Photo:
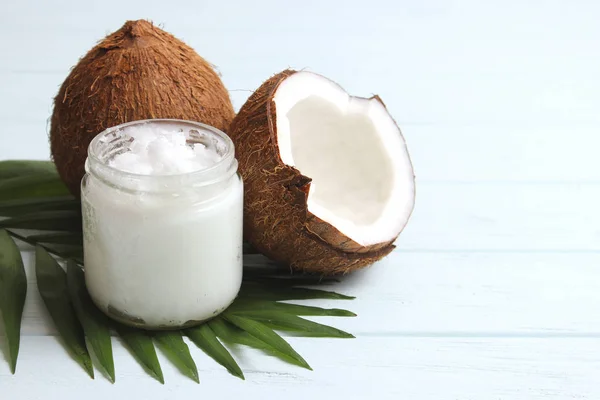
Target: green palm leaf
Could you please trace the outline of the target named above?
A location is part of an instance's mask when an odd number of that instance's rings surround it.
[[[164,379],[162,371],[151,336],[146,332],[139,329],[129,327],[115,322],[114,325],[117,332],[122,339],[129,348],[135,357],[148,373],[162,384],[164,384]]]
[[[6,219],[0,221],[0,228],[26,229],[60,231],[73,232],[81,232],[82,228],[81,212],[71,210],[61,211],[42,211],[29,214],[21,215]]]
[[[280,287],[275,284],[273,286],[261,284],[256,284],[252,282],[247,282],[240,291],[240,296],[242,297],[276,301],[291,300],[324,299],[347,300],[355,299],[354,297],[345,295],[330,291],[326,291],[318,289],[314,289],[297,287]]]
[[[186,376],[199,383],[199,378],[196,365],[189,351],[189,348],[184,341],[180,332],[176,331],[155,332],[154,338],[159,346],[175,366]]]
[[[225,312],[224,318],[257,339],[267,344],[278,352],[286,355],[296,361],[299,366],[309,369],[312,369],[307,362],[280,336],[270,328],[259,322],[250,319]]]
[[[83,258],[83,246],[73,245],[50,244],[46,246],[62,256],[62,258],[66,258],[79,259]]]
[[[40,174],[17,176],[1,180],[0,183],[0,201],[41,197],[67,196],[69,194],[68,190],[58,177],[51,174],[42,173]]]
[[[8,344],[8,357],[12,374],[15,373],[20,344],[20,336],[22,316],[27,290],[27,281],[21,254],[14,241],[5,230],[0,229],[0,310],[2,314],[6,336]]]
[[[37,245],[36,250],[36,262],[35,260],[37,283],[39,292],[60,335],[64,344],[69,352],[91,377],[94,378],[94,372],[91,359],[85,344],[85,338],[83,330],[78,320],[70,300],[67,283],[67,276],[56,260],[49,255],[47,251]]]
[[[76,245],[82,248],[83,244],[83,238],[81,232],[59,232],[55,233],[43,234],[35,235],[31,235],[26,238],[35,243],[55,244],[72,245]]]
[[[97,359],[104,372],[108,375],[109,380],[113,383],[115,382],[115,373],[109,324],[106,318],[94,305],[86,289],[84,279],[83,270],[70,259],[67,264],[67,280],[69,293],[77,315],[83,327],[88,343]]]
[[[348,333],[333,327],[307,320],[298,316],[279,311],[271,310],[257,310],[251,311],[232,312],[232,314],[259,322],[273,329],[278,330],[295,332],[303,336],[314,337],[349,338],[354,338],[354,336]]]
[[[80,202],[71,197],[66,196],[64,197],[29,198],[5,201],[0,201],[0,216],[9,217],[34,213],[41,211],[54,211],[67,210],[80,211]]]
[[[355,317],[356,314],[347,310],[334,308],[332,309],[327,309],[318,307],[286,303],[256,299],[246,299],[248,300],[236,302],[230,306],[228,310],[235,313],[247,311],[266,310],[278,311],[301,316],[324,316],[347,317]]]
[[[216,333],[218,337],[226,343],[232,345],[243,345],[262,351],[267,354],[293,365],[304,367],[304,365],[288,355],[279,351],[268,344],[260,340],[234,325],[224,319],[223,317],[219,316],[208,322],[208,323],[212,330]]]
[[[26,160],[5,160],[0,162],[0,181],[12,178],[30,175],[47,175],[55,177],[58,181],[59,177],[55,165],[50,161]]]
[[[185,330],[185,334],[206,354],[212,358],[218,363],[225,367],[231,374],[245,380],[243,373],[238,365],[227,349],[222,345],[217,336],[207,323],[205,323],[197,327],[188,329]]]

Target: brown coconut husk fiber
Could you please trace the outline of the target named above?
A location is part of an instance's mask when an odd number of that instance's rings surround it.
[[[280,157],[277,141],[276,106],[273,97],[279,85],[297,71],[285,70],[266,81],[245,103],[232,123],[229,133],[236,146],[236,153],[245,188],[244,231],[245,238],[259,251],[271,258],[288,265],[295,270],[329,275],[345,273],[367,266],[389,254],[394,248],[393,241],[369,246],[362,246],[347,237],[334,227],[308,212],[307,201],[311,179],[301,174],[298,170],[283,163]]]
[[[147,21],[127,21],[121,29],[109,35],[87,53],[72,70],[62,85],[54,101],[54,109],[51,121],[50,140],[52,156],[62,179],[74,195],[79,196],[80,188],[88,146],[95,135],[112,126],[136,120],[160,118],[171,118],[198,121],[215,127],[226,132],[235,114],[227,91],[214,68],[191,48],[178,39]]]

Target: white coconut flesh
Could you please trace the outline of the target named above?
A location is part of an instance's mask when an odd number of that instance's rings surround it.
[[[413,169],[404,139],[399,129],[381,102],[375,99],[367,99],[350,96],[337,84],[319,75],[308,72],[298,72],[285,79],[279,86],[274,96],[276,116],[278,148],[281,159],[284,163],[297,169],[312,180],[307,202],[309,212],[333,226],[346,236],[361,245],[367,246],[390,241],[397,237],[407,223],[414,205],[414,178]]]

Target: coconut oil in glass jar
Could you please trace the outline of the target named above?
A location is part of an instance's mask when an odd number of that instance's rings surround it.
[[[83,220],[84,266],[87,289],[96,305],[110,317],[128,325],[151,329],[166,329],[192,326],[219,314],[235,299],[242,281],[242,237],[243,185],[237,169],[233,143],[225,134],[211,127],[194,122],[177,120],[146,120],[119,125],[101,133],[90,143],[81,193]]]

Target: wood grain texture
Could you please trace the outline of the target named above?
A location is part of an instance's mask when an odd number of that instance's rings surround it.
[[[0,364],[0,379],[2,383],[2,393],[19,394],[19,399],[78,398],[85,392],[86,399],[129,398],[134,395],[138,398],[168,400],[192,396],[202,398],[219,394],[232,398],[269,398],[304,399],[308,397],[358,399],[373,398],[387,400],[402,398],[419,399],[576,399],[597,398],[596,372],[600,366],[598,358],[591,350],[597,339],[468,338],[357,338],[354,351],[349,351],[346,341],[322,339],[320,347],[310,343],[315,339],[288,339],[315,365],[313,372],[285,365],[274,359],[260,356],[253,351],[243,351],[241,364],[246,376],[245,382],[234,378],[191,344],[190,350],[197,362],[201,384],[196,384],[182,375],[160,354],[166,385],[161,385],[147,375],[122,346],[114,347],[118,381],[114,386],[100,376],[93,381],[83,374],[75,362],[67,359],[57,362],[60,346],[53,337],[24,337],[19,376],[11,377],[5,365]],[[40,380],[40,365],[53,366],[45,369]]]
[[[347,308],[359,314],[356,318],[321,317],[317,320],[361,336],[376,337],[450,336],[497,337],[509,336],[540,337],[600,337],[600,319],[591,317],[589,311],[600,308],[600,296],[596,293],[600,283],[600,253],[474,252],[465,251],[433,252],[405,252],[397,250],[384,260],[368,269],[344,278],[342,282],[329,288],[358,298],[352,301],[319,300],[319,306],[334,308]],[[29,289],[24,312],[23,335],[56,335],[56,331],[44,308],[36,286],[33,264],[34,257],[28,250],[23,253],[29,285]],[[317,303],[308,301],[299,303],[310,305]],[[256,264],[261,261],[257,255]]]
[[[250,351],[241,351],[241,364],[248,380],[239,382],[192,345],[202,384],[188,382],[162,357],[166,386],[149,379],[120,343],[114,338],[117,384],[89,380],[61,347],[35,287],[29,248],[23,247],[30,287],[26,304],[18,375],[10,376],[6,362],[0,362],[0,398],[79,399],[84,392],[89,399],[126,398],[168,399],[190,397],[262,398],[431,399],[600,399],[596,376],[600,358],[600,293],[600,157],[596,156],[600,145],[600,52],[600,4],[585,0],[529,1],[426,0],[421,2],[374,0],[280,2],[275,0],[202,2],[188,0],[106,1],[96,2],[26,0],[4,4],[0,19],[0,158],[48,159],[47,126],[51,102],[72,65],[104,35],[119,28],[126,19],[150,18],[197,50],[199,54],[217,66],[237,110],[267,77],[286,68],[307,69],[332,78],[356,96],[381,95],[406,137],[417,177],[417,200],[413,218],[397,242],[398,249],[377,265],[348,277],[335,289],[358,297],[350,303],[321,301],[323,307],[346,307],[358,313],[358,318],[319,320],[358,335],[355,341],[288,338],[316,371],[304,371]]]

